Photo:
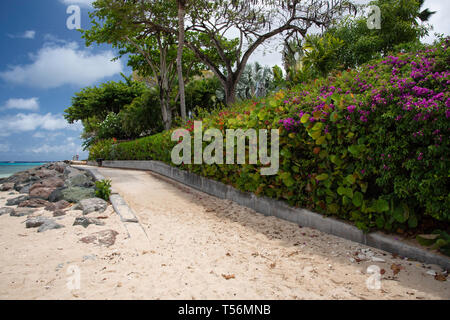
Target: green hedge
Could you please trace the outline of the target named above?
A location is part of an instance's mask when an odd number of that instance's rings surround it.
[[[246,101],[202,119],[204,130],[208,128],[228,129],[247,128],[261,129],[280,128],[280,172],[273,176],[260,176],[260,165],[181,165],[182,168],[256,194],[285,200],[291,204],[352,221],[362,230],[377,229],[396,230],[415,229],[426,221],[442,222],[448,227],[450,202],[448,187],[450,94],[447,89],[450,82],[448,39],[439,45],[420,52],[390,56],[359,68],[300,85],[288,91],[284,90],[260,100]],[[91,148],[89,157],[122,160],[158,160],[171,164],[170,153],[175,143],[170,140],[170,131],[130,142],[115,144],[109,140]],[[185,127],[191,130],[192,122]]]

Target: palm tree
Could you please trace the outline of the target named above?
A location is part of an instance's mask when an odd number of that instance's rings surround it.
[[[268,66],[263,66],[257,62],[253,64],[248,64],[245,68],[240,80],[237,86],[237,97],[241,99],[249,99],[254,97],[258,97],[265,96],[270,89],[273,78],[272,70]]]
[[[418,17],[422,22],[426,22],[429,21],[429,20],[432,15],[436,13],[436,11],[431,11],[427,8],[421,11],[420,10],[421,10],[425,0],[419,0],[419,12]]]

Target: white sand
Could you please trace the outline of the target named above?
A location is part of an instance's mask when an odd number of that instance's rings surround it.
[[[106,226],[73,227],[72,223],[81,211],[70,211],[60,222],[66,228],[39,233],[34,229],[26,229],[24,225],[25,217],[18,218],[6,215],[0,216],[0,299],[272,299],[450,299],[450,282],[437,281],[421,263],[399,259],[381,250],[369,249],[385,262],[362,261],[358,263],[349,261],[357,250],[367,247],[272,217],[266,217],[226,200],[218,199],[146,172],[100,168],[101,175],[112,178],[114,187],[134,209],[148,236],[127,237],[127,230],[110,206],[104,214],[92,214],[88,216],[107,216]],[[80,238],[93,232],[112,228],[119,233],[115,244],[108,248],[78,242]],[[381,289],[369,290],[365,282],[371,275],[367,273],[367,268],[374,264],[385,271],[381,278]],[[73,276],[66,273],[75,267],[81,271],[80,288],[71,290],[66,286]],[[399,264],[404,268],[394,277],[391,264]],[[127,223],[130,233],[138,234],[139,225]],[[438,273],[443,271],[437,266],[427,266]],[[96,259],[83,260],[83,256],[96,255]],[[12,197],[6,192],[0,192],[1,198]],[[0,199],[0,208],[6,200]]]

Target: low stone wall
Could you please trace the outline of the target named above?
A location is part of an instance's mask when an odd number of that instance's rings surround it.
[[[426,250],[397,240],[383,233],[379,232],[366,234],[351,224],[318,214],[305,209],[291,207],[285,203],[277,200],[264,197],[259,197],[254,194],[240,191],[228,185],[200,176],[196,174],[173,167],[158,161],[103,161],[102,166],[104,167],[130,169],[147,170],[155,172],[206,193],[223,199],[227,199],[252,209],[267,216],[274,216],[287,221],[293,222],[305,227],[314,228],[323,232],[393,253],[402,256],[410,258],[426,263],[439,265],[450,270],[450,258]],[[90,165],[97,165],[96,161]]]

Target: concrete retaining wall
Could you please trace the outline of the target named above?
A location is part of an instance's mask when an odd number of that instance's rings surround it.
[[[220,198],[231,200],[239,204],[247,207],[267,216],[275,216],[281,219],[296,223],[305,227],[309,227],[353,241],[390,252],[397,255],[414,259],[429,264],[436,264],[450,270],[450,258],[428,251],[424,248],[413,246],[396,240],[380,232],[365,234],[360,230],[351,224],[318,214],[305,209],[295,208],[290,206],[283,202],[265,197],[259,197],[254,194],[240,191],[232,187],[216,181],[202,177],[196,174],[173,167],[158,161],[103,161],[103,167],[146,170],[152,171],[165,176],[201,191]]]

